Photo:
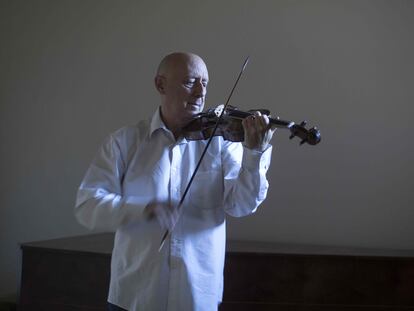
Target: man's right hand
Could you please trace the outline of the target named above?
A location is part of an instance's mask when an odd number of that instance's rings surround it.
[[[179,214],[177,208],[167,204],[163,203],[149,203],[145,208],[144,212],[146,219],[151,220],[156,219],[162,228],[171,231],[175,225],[178,220]]]

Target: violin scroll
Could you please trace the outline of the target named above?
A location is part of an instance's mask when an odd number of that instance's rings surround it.
[[[305,144],[303,143],[307,143],[310,145],[314,145],[318,144],[321,140],[321,135],[319,130],[315,127],[313,127],[309,130],[305,128],[307,122],[306,121],[302,121],[299,125],[295,124],[290,128],[291,134],[289,138],[292,139],[296,136],[297,137],[301,138],[300,146],[301,145]]]

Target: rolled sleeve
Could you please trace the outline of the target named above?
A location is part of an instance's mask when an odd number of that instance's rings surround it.
[[[122,154],[118,143],[114,137],[110,136],[104,143],[87,171],[85,176],[78,190],[75,208],[75,215],[79,223],[91,230],[105,230],[114,231],[120,226],[134,220],[138,220],[144,209],[144,205],[140,202],[139,198],[122,196],[121,183],[123,176],[125,167]]]
[[[224,165],[229,168],[225,170],[225,199],[224,210],[230,215],[236,217],[242,217],[254,213],[259,205],[263,202],[266,197],[269,185],[266,178],[266,174],[270,164],[272,147],[270,144],[264,152],[254,151],[240,145],[236,147],[230,146],[228,150],[228,156],[226,156]]]

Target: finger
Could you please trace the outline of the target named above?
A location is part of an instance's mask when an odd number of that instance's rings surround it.
[[[277,129],[279,127],[275,124],[273,124],[270,122],[270,118],[271,118],[269,115],[269,122],[268,126],[273,129]],[[274,117],[276,118],[272,118],[278,120],[280,119],[279,116]]]
[[[269,131],[271,131],[273,133],[278,129],[275,125],[269,124],[268,125],[266,130]]]
[[[266,115],[262,115],[260,119],[260,122],[263,130],[267,130],[269,126],[270,121],[268,116]]]
[[[178,208],[173,208],[170,215],[172,223],[172,227],[174,227],[179,218],[180,214]]]
[[[161,223],[163,227],[164,228],[169,230],[172,228],[172,224],[173,224],[171,213],[172,214],[169,207],[165,207],[164,209],[163,207],[162,213],[160,213],[161,218],[160,216]]]
[[[161,204],[155,204],[151,206],[151,210],[152,218],[149,219],[157,218],[156,219],[156,220],[162,229],[169,229],[169,219],[168,206]]]
[[[157,217],[155,210],[156,206],[154,203],[149,203],[145,208],[143,214],[146,220],[150,221]]]
[[[156,216],[158,223],[162,229],[168,229],[167,217],[166,216],[164,212],[159,210],[156,215]]]
[[[263,126],[263,116],[261,112],[260,111],[256,111],[254,112],[255,118],[255,122],[256,126]]]
[[[256,117],[255,115],[251,115],[243,119],[242,124],[243,124],[247,127],[252,127],[254,125]]]
[[[247,118],[245,118],[242,120],[242,124],[244,132],[246,133],[247,130],[249,126],[248,123]]]

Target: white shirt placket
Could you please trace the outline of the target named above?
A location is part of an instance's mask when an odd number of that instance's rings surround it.
[[[179,292],[178,294],[179,287],[178,282],[179,282],[181,273],[180,268],[182,264],[182,240],[179,234],[179,230],[172,230],[170,237],[170,256],[169,258],[170,274],[168,301],[168,310],[175,310],[178,305]],[[178,205],[181,198],[181,178],[182,150],[185,145],[177,143],[171,146],[170,153],[171,157],[170,178],[170,204],[175,206]]]

